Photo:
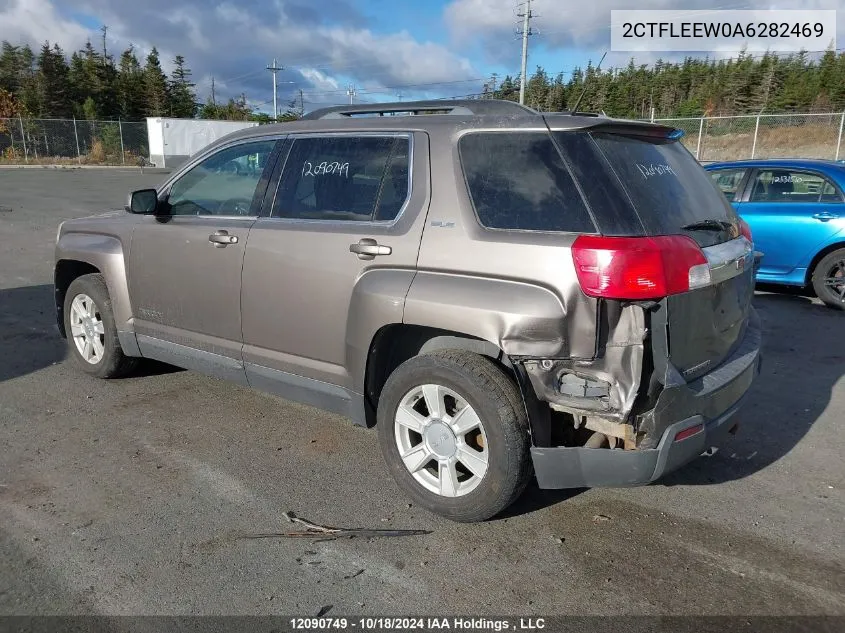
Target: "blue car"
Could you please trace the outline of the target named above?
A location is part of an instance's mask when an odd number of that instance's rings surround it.
[[[760,282],[803,287],[811,285],[820,299],[830,306],[845,310],[845,178],[845,163],[834,161],[803,159],[770,159],[722,162],[705,165],[715,183],[744,220],[750,225],[756,250],[764,254],[756,279]]]

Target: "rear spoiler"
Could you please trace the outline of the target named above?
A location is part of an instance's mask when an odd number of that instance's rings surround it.
[[[593,116],[554,114],[547,114],[542,116],[551,131],[563,131],[577,129],[588,129],[623,135],[676,140],[684,136],[684,131],[673,127],[649,122]]]

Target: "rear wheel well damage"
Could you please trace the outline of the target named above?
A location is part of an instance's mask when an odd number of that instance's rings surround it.
[[[511,358],[525,398],[533,433],[533,444],[538,447],[609,447],[636,448],[639,438],[637,426],[638,414],[652,407],[662,385],[655,380],[653,328],[655,311],[660,309],[659,304],[637,304],[603,301],[599,311],[599,323],[596,357],[591,359],[522,357]]]
[[[501,366],[513,379],[519,389],[528,418],[532,445],[542,447],[584,445],[593,434],[594,423],[585,423],[586,410],[576,414],[554,406],[546,400],[540,398],[526,366],[545,366],[554,374],[560,367],[558,361],[510,358],[496,345],[488,341],[457,332],[415,325],[393,324],[384,327],[376,333],[369,348],[365,382],[365,395],[367,426],[374,426],[380,392],[391,373],[404,362],[416,356],[437,350],[458,349],[475,353],[489,358]],[[627,432],[621,420],[606,421],[605,425],[618,426],[621,431],[608,433],[610,437],[622,437]]]
[[[378,330],[373,338],[368,351],[364,384],[365,406],[367,426],[374,426],[378,402],[381,391],[391,373],[401,364],[417,355],[437,350],[458,349],[473,352],[490,358],[510,370],[510,361],[498,346],[489,341],[458,332],[423,326],[397,323],[385,326]]]
[[[65,297],[67,290],[72,282],[79,277],[88,274],[96,274],[102,272],[90,263],[74,260],[59,260],[55,266],[54,277],[54,297],[56,309],[57,323],[60,333],[64,337],[66,337],[63,314]]]

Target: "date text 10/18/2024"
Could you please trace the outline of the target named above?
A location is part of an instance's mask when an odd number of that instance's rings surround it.
[[[334,617],[297,617],[289,620],[292,630],[329,631],[349,630],[374,631],[411,631],[454,630],[466,632],[521,630],[525,631],[546,629],[546,622],[544,618],[524,618],[502,619],[455,617],[365,617],[354,618]]]

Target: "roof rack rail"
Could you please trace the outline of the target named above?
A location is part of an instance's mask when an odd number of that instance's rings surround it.
[[[358,104],[323,108],[310,112],[301,118],[305,120],[350,118],[369,116],[407,116],[436,114],[459,115],[469,116],[476,115],[537,115],[536,111],[512,101],[488,99],[478,99],[476,100],[433,100],[368,104]]]
[[[608,118],[605,112],[600,112],[598,113],[594,112],[590,112],[580,111],[576,112],[568,110],[561,110],[563,111],[547,112],[543,114],[550,115],[564,115],[568,116],[591,117]]]

